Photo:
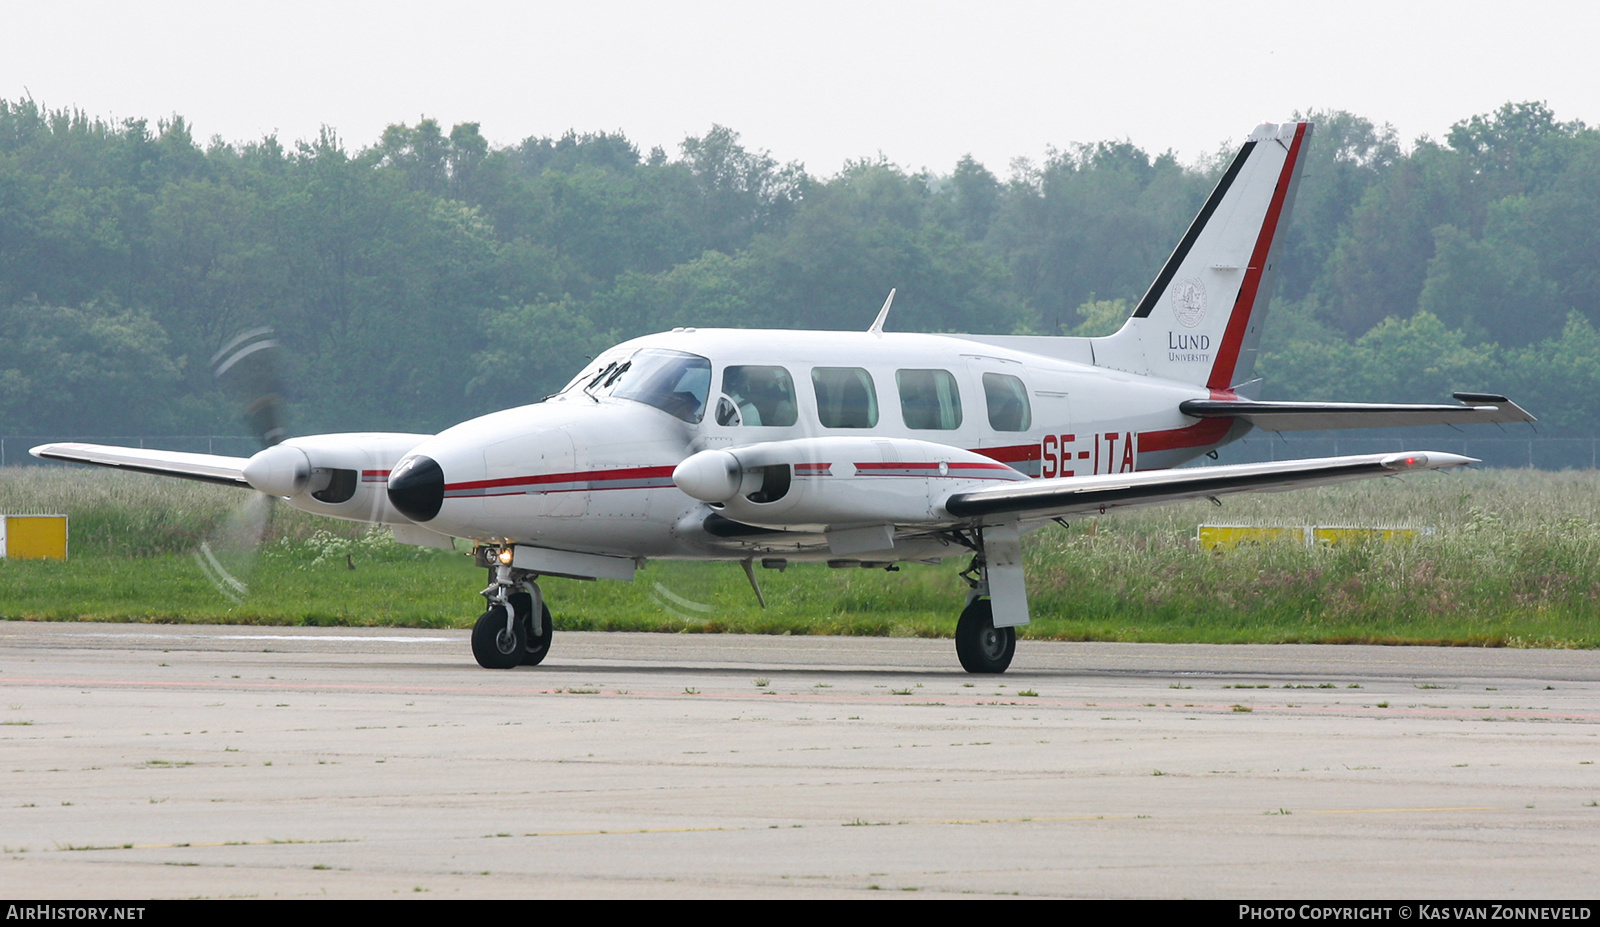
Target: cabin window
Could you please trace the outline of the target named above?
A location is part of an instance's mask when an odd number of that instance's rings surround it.
[[[711,378],[710,362],[706,358],[687,353],[662,349],[642,349],[612,371],[601,376],[591,393],[638,401],[656,407],[687,422],[697,423],[702,420]]]
[[[818,407],[820,423],[827,428],[872,428],[878,424],[878,408],[874,386],[870,373],[860,368],[820,367],[812,370],[812,379]]]
[[[954,430],[962,424],[962,415],[958,385],[954,376],[946,370],[899,370],[895,375],[900,394],[903,422],[909,429]]]
[[[993,430],[1005,432],[1023,432],[1031,428],[1031,408],[1025,386],[1018,377],[997,373],[984,373],[982,379],[986,397],[988,421]]]
[[[797,423],[797,408],[792,378],[786,368],[775,366],[731,366],[725,368],[722,380],[722,395],[718,400],[715,419],[719,425],[782,427],[791,426]]]

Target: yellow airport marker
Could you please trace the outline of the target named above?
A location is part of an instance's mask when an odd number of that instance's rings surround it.
[[[67,515],[16,515],[0,516],[0,557],[11,559],[43,559],[66,560],[68,548],[68,528]]]

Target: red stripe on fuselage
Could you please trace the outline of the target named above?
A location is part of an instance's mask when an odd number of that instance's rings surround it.
[[[1230,418],[1203,419],[1195,424],[1177,429],[1138,433],[1138,452],[1142,454],[1148,452],[1203,447],[1220,442],[1232,427],[1234,420]]]
[[[509,490],[503,493],[485,492],[485,496],[516,494],[543,485],[574,483],[595,483],[670,478],[675,468],[671,466],[658,466],[532,475],[485,480],[450,483],[445,486],[446,493],[473,490]],[[948,476],[952,478],[974,478],[972,471],[1000,471],[1021,476],[1015,469],[1002,463],[964,462],[947,462]],[[859,471],[906,469],[923,469],[937,471],[939,462],[862,462],[853,465]],[[830,463],[801,463],[794,465],[797,475],[829,475]],[[1032,448],[1032,458],[1021,455],[1029,449],[1019,447],[994,450],[1019,452],[1019,459],[1037,459],[1037,447]],[[604,489],[609,487],[591,485],[591,489]],[[640,486],[620,488],[662,488]]]
[[[447,484],[445,488],[446,492],[475,489],[492,489],[519,486],[530,486],[554,483],[583,482],[648,479],[671,477],[674,467],[645,467],[535,475]]]
[[[857,470],[916,469],[929,469],[938,470],[939,462],[859,462],[854,464]],[[1000,463],[962,462],[945,462],[948,470],[967,469],[996,470],[1011,470],[1012,468]]]
[[[1213,389],[1226,389],[1231,385],[1243,339],[1255,309],[1255,301],[1282,210],[1289,188],[1289,182],[1303,147],[1306,123],[1297,124],[1296,132],[1248,265],[1248,269],[1226,329],[1207,386]]]

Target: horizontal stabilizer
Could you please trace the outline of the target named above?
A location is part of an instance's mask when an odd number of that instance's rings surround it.
[[[42,459],[73,462],[220,484],[250,488],[242,472],[249,459],[233,457],[138,448],[129,448],[78,443],[55,443],[33,447],[29,453]]]
[[[1492,394],[1458,392],[1453,394],[1462,404],[1410,404],[1225,400],[1188,400],[1179,405],[1184,414],[1200,418],[1231,418],[1243,420],[1262,430],[1271,432],[1411,426],[1535,422],[1535,418],[1506,397]]]
[[[1035,480],[1024,483],[1009,483],[951,495],[943,504],[946,511],[959,518],[1019,517],[1024,520],[1104,512],[1113,509],[1212,497],[1239,492],[1288,490],[1416,471],[1441,469],[1476,463],[1475,459],[1453,454],[1434,452],[1406,452],[1351,456]]]

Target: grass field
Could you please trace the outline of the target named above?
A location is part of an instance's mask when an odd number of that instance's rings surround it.
[[[1422,474],[1298,492],[1228,497],[1220,509],[1207,502],[1161,507],[1052,526],[1031,536],[1026,555],[1034,619],[1024,637],[1077,640],[1232,642],[1363,642],[1556,647],[1600,646],[1600,479],[1597,472],[1478,471]],[[250,588],[242,597],[211,582],[194,555],[204,541],[223,552],[227,526],[250,493],[148,476],[82,469],[32,467],[0,470],[0,513],[67,513],[71,518],[71,562],[0,561],[0,619],[468,627],[480,611],[484,574],[463,554],[396,545],[386,534],[277,507],[258,558],[221,558]],[[760,610],[737,564],[652,563],[632,583],[544,581],[558,629],[950,636],[965,588],[956,575],[965,563],[954,559],[938,567],[914,565],[893,573],[796,565],[783,572],[757,571],[771,608]],[[1414,542],[1311,549],[1276,544],[1215,555],[1194,541],[1199,523],[1427,526],[1437,532]]]

